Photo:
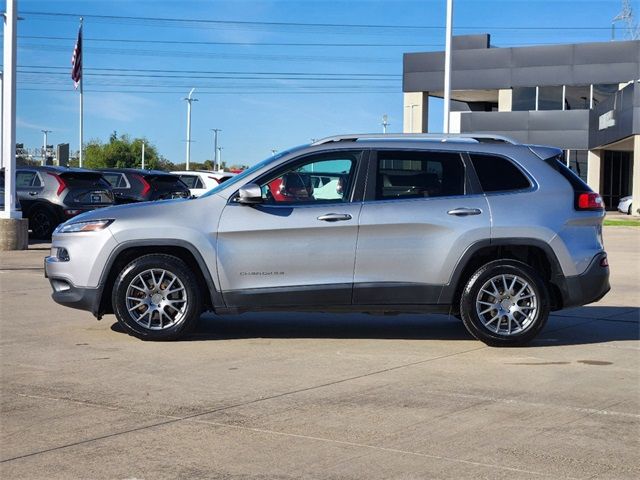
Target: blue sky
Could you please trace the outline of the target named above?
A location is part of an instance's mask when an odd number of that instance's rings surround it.
[[[48,16],[40,13],[85,14],[85,140],[106,140],[112,131],[147,137],[166,158],[177,163],[185,159],[186,104],[183,100],[192,85],[196,87],[192,121],[192,161],[202,161],[212,157],[212,128],[221,128],[222,157],[226,162],[252,164],[270,154],[271,149],[280,150],[321,137],[340,133],[381,131],[381,116],[388,113],[391,132],[402,130],[402,52],[443,50],[444,32],[441,28],[417,29],[326,27],[158,21],[91,17],[102,15],[236,21],[422,26],[444,27],[446,0],[240,1],[38,1],[20,0],[18,69],[33,72],[19,74],[17,141],[34,148],[42,144],[42,129],[50,129],[49,143],[69,142],[74,150],[78,142],[78,97],[68,73],[79,20],[74,16]],[[611,40],[611,19],[622,9],[620,0],[598,1],[456,0],[453,33],[491,33],[494,46]],[[437,132],[441,125],[441,104],[435,101],[430,116],[430,130]],[[243,79],[214,73],[192,74],[183,72],[251,72]],[[384,45],[371,47],[299,45],[313,43]],[[138,41],[219,42],[215,44],[142,43]],[[246,45],[257,43],[290,43],[295,45]],[[155,79],[121,74],[156,75]],[[324,80],[298,80],[301,75]],[[638,1],[631,3],[639,15]],[[108,42],[117,38],[131,42]]]

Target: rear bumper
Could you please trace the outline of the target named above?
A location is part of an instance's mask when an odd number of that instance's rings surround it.
[[[608,293],[610,289],[609,276],[609,267],[600,265],[607,256],[605,252],[601,252],[594,257],[587,268],[584,273],[576,276],[566,277],[556,283],[562,295],[562,308],[566,308],[584,305],[598,301]]]

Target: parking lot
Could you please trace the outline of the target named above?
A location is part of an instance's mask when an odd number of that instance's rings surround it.
[[[640,227],[605,227],[605,239],[612,271],[612,291],[598,304],[555,313],[541,336],[528,348],[494,349],[471,338],[457,318],[435,315],[386,316],[270,313],[223,317],[205,315],[195,333],[185,342],[147,344],[121,332],[111,314],[98,322],[88,313],[54,305],[41,265],[49,245],[35,243],[28,252],[2,252],[0,267],[2,367],[1,478],[229,478],[555,478],[631,479],[640,476],[640,382],[639,329]]]

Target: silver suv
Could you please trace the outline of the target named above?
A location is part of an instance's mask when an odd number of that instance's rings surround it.
[[[46,273],[54,290],[53,299],[60,304],[91,311],[97,318],[112,312],[126,331],[141,339],[166,340],[179,338],[193,328],[204,310],[225,314],[259,310],[347,312],[441,312],[459,316],[470,333],[491,346],[509,346],[529,343],[543,328],[550,312],[599,300],[609,289],[609,270],[602,238],[603,204],[599,196],[565,166],[560,150],[549,147],[521,145],[502,137],[483,135],[434,136],[430,135],[355,135],[328,138],[280,153],[261,162],[196,199],[122,205],[84,214],[63,224],[54,232],[51,255],[46,258]]]

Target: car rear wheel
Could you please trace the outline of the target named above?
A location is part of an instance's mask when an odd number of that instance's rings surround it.
[[[632,204],[629,204],[629,206],[627,212],[628,215],[632,215]]]
[[[48,240],[51,238],[53,231],[57,225],[56,217],[51,211],[45,208],[37,207],[29,213],[29,227],[31,231],[31,236],[36,239]]]
[[[161,254],[151,254],[135,259],[122,270],[115,282],[112,294],[112,302],[115,314],[122,327],[130,334],[144,340],[175,340],[189,332],[196,324],[202,311],[200,293],[196,276],[182,260],[173,256]]]
[[[535,270],[523,263],[511,260],[497,260],[484,265],[473,274],[466,284],[461,297],[461,316],[467,330],[475,337],[490,346],[520,346],[529,343],[544,327],[549,315],[549,294],[545,282]]]

